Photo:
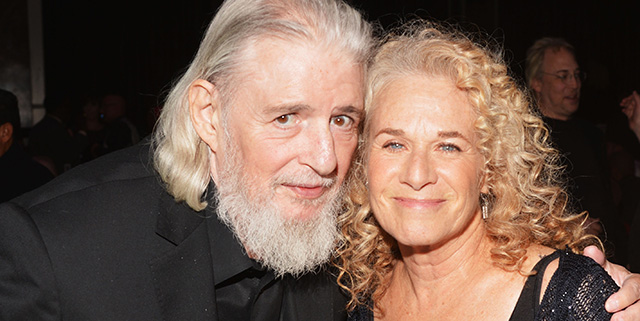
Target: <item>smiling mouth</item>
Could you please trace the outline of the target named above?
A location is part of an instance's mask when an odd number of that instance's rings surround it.
[[[446,201],[442,199],[418,199],[402,197],[394,197],[393,199],[401,205],[405,207],[418,209],[431,208],[439,206]]]
[[[573,95],[565,96],[565,99],[576,101],[579,100],[579,96],[576,94]]]

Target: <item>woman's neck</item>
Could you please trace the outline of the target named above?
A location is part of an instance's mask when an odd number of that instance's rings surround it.
[[[472,222],[468,228],[463,231],[457,236],[439,244],[417,247],[411,247],[398,244],[402,258],[397,267],[406,270],[407,277],[414,283],[426,282],[431,283],[442,281],[447,281],[450,277],[469,276],[481,265],[490,264],[490,250],[493,246],[486,233],[483,221],[479,217],[477,222]]]
[[[494,245],[486,234],[484,223],[480,219],[479,224],[472,225],[458,236],[443,244],[424,247],[407,247],[399,244],[402,259],[397,262],[390,277],[390,283],[380,303],[383,313],[376,312],[376,319],[384,320],[467,319],[503,319],[507,319],[524,284],[525,277],[516,272],[508,272],[496,266],[492,263],[490,250]],[[467,315],[478,312],[482,314]]]
[[[403,283],[409,283],[416,292],[422,292],[439,293],[437,289],[446,289],[457,283],[464,284],[482,276],[492,268],[490,256],[491,243],[484,230],[467,238],[459,238],[449,243],[428,250],[412,248],[401,248],[402,259],[395,265],[394,274],[401,278]]]

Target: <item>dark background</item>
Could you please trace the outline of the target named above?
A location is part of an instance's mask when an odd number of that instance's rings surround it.
[[[43,0],[42,6],[43,16],[46,93],[77,93],[110,88],[129,93],[134,121],[142,121],[150,108],[160,105],[173,80],[179,76],[194,55],[204,31],[221,1],[192,0],[167,2],[159,1],[85,1]],[[600,122],[619,111],[618,102],[633,90],[640,89],[640,23],[636,17],[640,13],[633,1],[535,1],[467,0],[432,1],[402,0],[351,0],[352,4],[363,11],[370,21],[378,21],[386,27],[409,15],[463,23],[467,28],[484,30],[504,45],[507,59],[514,75],[522,78],[526,48],[536,39],[543,36],[562,36],[576,47],[579,62],[589,77],[583,87],[580,115],[595,122]],[[14,3],[14,11],[27,4],[25,0],[7,0]]]

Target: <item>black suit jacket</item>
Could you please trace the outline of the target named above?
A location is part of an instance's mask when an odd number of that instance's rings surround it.
[[[216,320],[216,305],[210,240],[212,231],[208,226],[216,217],[203,212],[197,213],[167,194],[151,166],[148,146],[140,145],[109,155],[77,168],[34,191],[0,206],[0,320]],[[291,292],[282,299],[289,303],[280,315],[279,320],[344,320],[344,300],[332,278],[321,273],[308,275],[298,280],[286,279],[292,286]]]

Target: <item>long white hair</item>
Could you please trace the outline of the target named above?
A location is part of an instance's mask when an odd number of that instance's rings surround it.
[[[233,83],[240,79],[233,79],[242,63],[242,51],[258,38],[269,36],[274,36],[289,40],[303,39],[323,43],[344,53],[345,58],[364,65],[372,44],[371,27],[362,17],[359,12],[340,0],[227,0],[222,5],[209,26],[204,38],[192,63],[182,77],[176,82],[167,99],[153,134],[152,142],[154,165],[163,181],[168,192],[178,201],[184,201],[192,208],[199,211],[207,207],[207,201],[202,198],[211,180],[208,147],[200,138],[191,124],[188,107],[188,90],[192,82],[197,79],[204,79],[215,84],[222,97],[223,112],[223,122],[233,96]]]

